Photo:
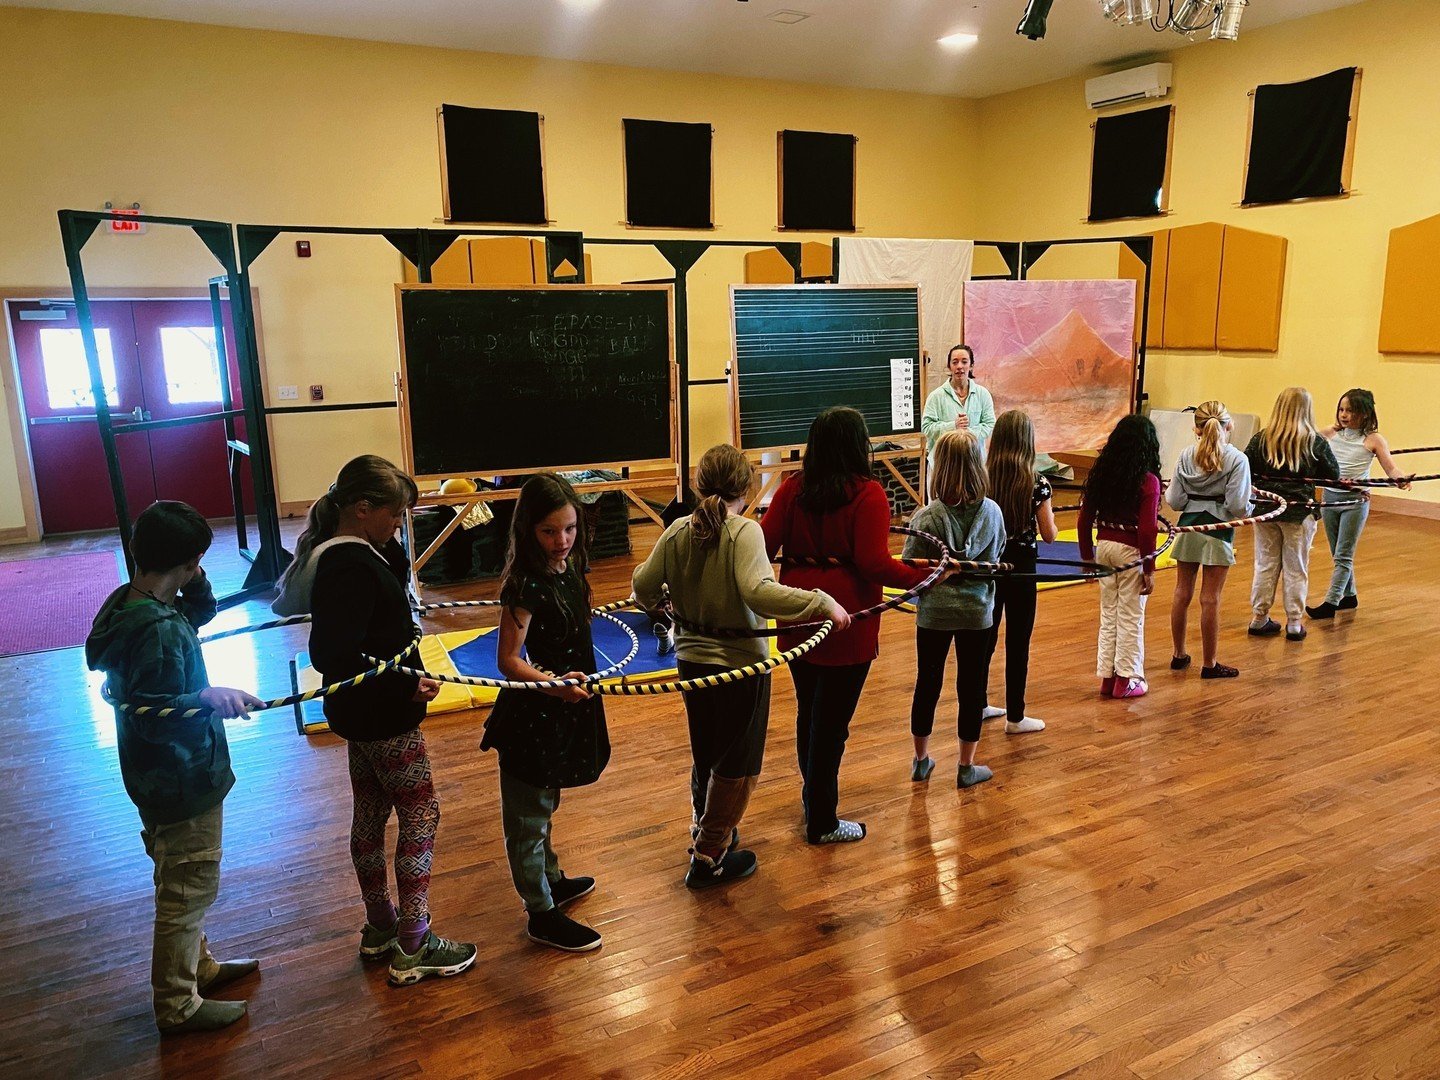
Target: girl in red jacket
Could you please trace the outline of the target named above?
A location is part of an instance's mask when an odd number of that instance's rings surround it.
[[[837,557],[844,565],[829,567],[784,566],[780,583],[799,589],[821,589],[849,612],[879,604],[884,586],[910,589],[929,575],[925,568],[912,568],[891,557],[889,547],[890,506],[884,488],[872,475],[868,429],[859,411],[838,406],[822,411],[811,424],[801,472],[789,476],[780,486],[762,520],[769,555]],[[797,749],[809,843],[820,844],[857,841],[865,837],[865,825],[837,818],[839,769],[851,721],[872,662],[878,655],[879,619],[866,619],[833,633],[818,647],[790,665],[797,698]],[[810,635],[806,630],[781,635],[780,648],[788,650]]]

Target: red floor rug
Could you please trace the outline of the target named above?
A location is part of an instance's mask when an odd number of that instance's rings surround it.
[[[0,657],[83,645],[94,617],[105,597],[120,584],[119,560],[113,551],[0,562],[0,634]]]

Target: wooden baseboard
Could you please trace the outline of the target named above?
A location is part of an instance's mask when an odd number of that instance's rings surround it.
[[[312,501],[302,501],[280,502],[280,513],[282,518],[304,517],[308,514]]]
[[[0,545],[12,545],[30,542],[34,542],[36,538],[31,536],[28,527],[23,525],[0,528]]]
[[[1433,520],[1440,520],[1440,503],[1416,499],[1401,498],[1394,496],[1371,494],[1371,506],[1372,512],[1392,513],[1398,515]]]

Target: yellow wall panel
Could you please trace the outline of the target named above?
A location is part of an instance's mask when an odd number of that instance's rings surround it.
[[[1216,328],[1221,274],[1224,227],[1215,221],[1170,230],[1169,256],[1167,265],[1163,343],[1165,348],[1188,349],[1214,349],[1216,345]]]
[[[1224,232],[1221,279],[1216,334],[1219,349],[1274,352],[1278,350],[1283,290],[1288,244],[1286,238],[1226,225]]]
[[[833,244],[826,242],[808,241],[801,244],[801,276],[806,279],[828,278],[834,275],[833,252]]]
[[[476,238],[468,241],[472,280],[475,284],[534,284],[536,279],[532,240],[522,236]],[[543,273],[543,244],[541,254],[541,265]]]
[[[749,284],[792,284],[795,280],[795,274],[789,262],[774,248],[765,248],[745,253],[744,261],[744,283]]]
[[[432,283],[462,284],[471,282],[471,271],[469,247],[463,238],[452,243],[441,256],[432,265]],[[408,259],[402,259],[402,282],[416,284],[419,280],[417,268]]]
[[[1435,282],[1440,273],[1440,214],[1395,229],[1390,232],[1381,309],[1378,348],[1382,353],[1440,354],[1440,303],[1436,303]]]
[[[1150,234],[1154,237],[1149,302],[1149,317],[1146,339],[1146,348],[1158,348],[1162,346],[1169,246],[1169,229]],[[1117,276],[1134,280],[1137,284],[1136,294],[1137,300],[1134,335],[1138,343],[1141,334],[1143,310],[1139,302],[1144,295],[1145,264],[1125,246],[1120,245]]]

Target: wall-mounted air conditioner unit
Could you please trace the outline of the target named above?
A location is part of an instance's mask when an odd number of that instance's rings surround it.
[[[1160,98],[1168,94],[1171,86],[1172,65],[1167,63],[1155,63],[1149,65],[1112,73],[1086,80],[1085,87],[1087,105],[1093,110],[1150,98]]]

